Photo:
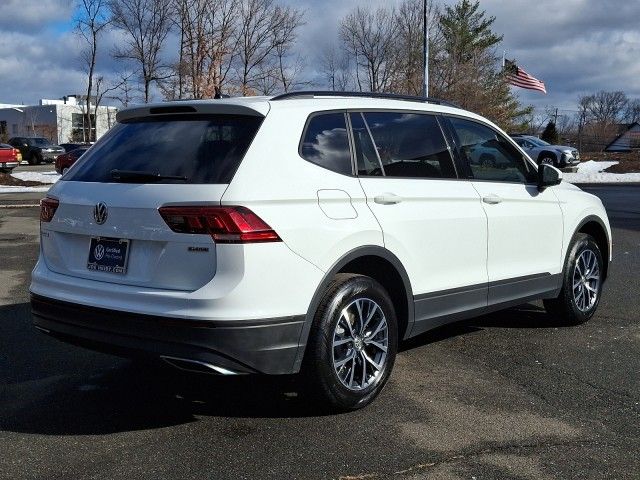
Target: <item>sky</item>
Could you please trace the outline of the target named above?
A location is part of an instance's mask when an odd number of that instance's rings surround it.
[[[602,90],[623,90],[632,98],[640,97],[640,0],[480,0],[481,8],[496,18],[493,29],[504,37],[497,54],[505,50],[508,59],[516,59],[519,66],[546,83],[548,95],[521,89],[514,89],[523,104],[532,105],[541,110],[547,107],[556,107],[565,110],[575,109],[579,95]],[[79,57],[82,43],[74,33],[74,0],[0,0],[0,103],[37,103],[40,98],[57,98],[86,90],[86,80]],[[402,0],[280,0],[306,11],[306,23],[300,32],[296,50],[305,59],[308,69],[312,71],[322,50],[338,39],[338,25],[341,18],[357,6],[373,6],[398,2]],[[98,74],[108,77],[124,68],[110,56],[110,52],[120,40],[116,32],[105,35],[98,63]],[[451,4],[455,0],[434,0],[442,4]]]

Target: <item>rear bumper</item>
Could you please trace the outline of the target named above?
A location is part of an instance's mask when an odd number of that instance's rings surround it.
[[[185,359],[216,366],[234,373],[250,373],[283,374],[293,373],[304,316],[297,316],[257,320],[223,321],[190,320],[139,314],[93,307],[56,300],[33,294],[31,298],[33,325],[63,341],[92,349],[122,356]]]
[[[19,164],[19,162],[15,161],[0,161],[0,168],[14,168],[18,166]]]

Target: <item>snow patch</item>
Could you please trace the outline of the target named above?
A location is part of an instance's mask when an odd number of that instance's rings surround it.
[[[640,173],[626,173],[622,174],[605,172],[602,171],[620,162],[614,161],[594,161],[590,160],[579,164],[577,173],[563,173],[563,180],[572,183],[615,183],[640,182]]]
[[[22,172],[18,172],[12,173],[12,176],[23,181],[33,181],[45,184],[52,184],[56,182],[62,176],[55,171],[43,172],[24,171]]]
[[[0,193],[18,193],[41,192],[45,192],[49,190],[50,184],[45,186],[32,187],[18,186],[0,186]]]

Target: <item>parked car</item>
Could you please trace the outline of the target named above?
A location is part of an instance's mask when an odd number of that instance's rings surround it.
[[[321,92],[301,92],[272,97],[228,99],[146,105],[119,111],[116,123],[49,192],[41,204],[41,251],[30,286],[33,320],[37,328],[64,341],[125,355],[147,355],[181,369],[225,375],[302,373],[315,399],[342,411],[367,405],[381,390],[392,372],[399,341],[451,322],[540,299],[558,324],[589,321],[598,307],[611,256],[611,229],[601,200],[562,180],[562,173],[549,164],[535,165],[507,135],[485,118],[438,101],[376,94]],[[497,170],[475,164],[467,153],[482,143],[506,162]]]
[[[539,164],[543,163],[552,165],[558,168],[564,168],[580,164],[580,155],[577,149],[568,146],[552,145],[545,141],[537,137],[529,135],[517,135],[512,135],[513,140],[535,161]]]
[[[87,148],[92,144],[86,143],[61,143],[59,146],[63,148],[65,153],[68,153],[76,149],[81,147],[85,147]]]
[[[48,139],[41,137],[12,137],[8,143],[14,147],[20,150],[23,158],[31,165],[39,164],[45,162],[52,163],[58,155],[64,153],[64,149],[57,145],[52,144]]]
[[[22,158],[19,150],[14,148],[10,145],[0,143],[0,172],[7,173],[11,173],[13,169],[19,165]]]
[[[80,147],[58,156],[55,161],[55,170],[61,174],[65,174],[72,165],[91,147],[85,145],[84,147]]]

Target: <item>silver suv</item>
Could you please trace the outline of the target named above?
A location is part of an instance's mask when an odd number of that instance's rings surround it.
[[[535,161],[539,164],[547,164],[555,166],[557,168],[564,168],[580,164],[580,155],[577,149],[569,146],[553,145],[537,137],[528,135],[512,135],[513,140]]]

